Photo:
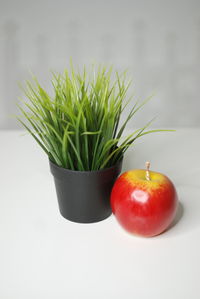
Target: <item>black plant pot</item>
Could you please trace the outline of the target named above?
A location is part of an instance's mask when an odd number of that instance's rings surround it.
[[[112,167],[101,170],[93,171],[75,171],[63,168],[56,165],[49,160],[51,173],[53,174],[56,190],[60,212],[63,217],[71,221],[81,223],[88,223],[97,222],[105,219],[110,216],[112,212],[110,205],[110,196],[111,190],[116,179],[121,172],[122,164],[122,160]]]

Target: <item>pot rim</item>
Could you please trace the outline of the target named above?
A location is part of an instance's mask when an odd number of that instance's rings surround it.
[[[98,170],[82,170],[84,171],[78,170],[74,170],[62,167],[63,166],[59,166],[50,160],[50,157],[49,160],[50,165],[51,165],[58,170],[60,170],[64,172],[78,174],[87,174],[102,173],[115,168],[122,163],[124,156],[122,156],[122,158],[115,164],[113,166]]]

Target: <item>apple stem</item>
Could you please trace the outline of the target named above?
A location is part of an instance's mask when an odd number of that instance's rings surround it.
[[[150,162],[146,162],[146,180],[150,181],[150,175],[149,170],[150,166]]]

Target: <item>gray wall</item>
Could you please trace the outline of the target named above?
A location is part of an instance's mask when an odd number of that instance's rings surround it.
[[[194,0],[170,0],[166,1],[158,0],[125,0],[121,1],[107,0],[78,0],[71,1],[67,0],[54,1],[42,0],[29,1],[25,0],[0,0],[0,128],[6,129],[17,128],[19,124],[10,116],[17,113],[15,104],[18,97],[22,94],[17,84],[29,77],[29,70],[35,73],[48,89],[49,69],[61,71],[68,65],[70,56],[77,65],[88,64],[95,61],[113,64],[117,70],[128,68],[130,77],[133,78],[132,91],[134,90],[137,97],[142,99],[154,93],[154,98],[132,122],[130,126],[139,126],[156,115],[158,116],[154,126],[176,127],[181,126],[200,126],[200,120],[200,22],[200,1]]]

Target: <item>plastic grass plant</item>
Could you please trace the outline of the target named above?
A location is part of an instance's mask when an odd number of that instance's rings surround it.
[[[131,82],[126,80],[126,73],[119,74],[118,72],[113,73],[112,68],[106,69],[106,67],[99,66],[96,71],[94,67],[91,75],[88,74],[85,68],[81,72],[76,72],[71,65],[69,72],[66,68],[62,74],[52,73],[53,96],[50,96],[42,87],[34,76],[32,81],[26,81],[26,86],[22,87],[27,100],[18,104],[21,113],[17,118],[26,129],[34,138],[48,156],[50,160],[59,166],[73,170],[85,171],[98,170],[113,166],[121,159],[128,148],[140,137],[153,132],[165,131],[167,130],[147,130],[152,121],[150,121],[141,128],[134,131],[129,136],[123,137],[124,131],[128,123],[139,109],[146,104],[149,98],[141,103],[137,102],[133,104],[125,121],[119,126],[121,115],[128,104],[130,104],[132,97],[127,99],[127,91]]]

